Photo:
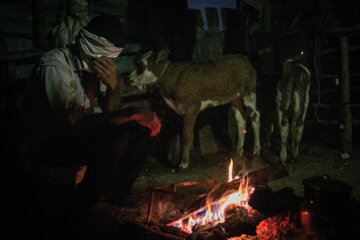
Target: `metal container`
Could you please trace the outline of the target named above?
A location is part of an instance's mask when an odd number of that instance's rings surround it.
[[[346,215],[349,211],[349,207],[351,204],[351,196],[352,186],[349,185],[339,180],[331,178],[327,176],[320,177],[314,177],[303,180],[304,190],[304,201],[301,206],[300,211],[300,217],[301,223],[306,234],[311,235],[332,234],[332,232],[346,217]]]
[[[352,186],[349,185],[339,180],[331,178],[326,175],[322,177],[314,177],[303,180],[304,190],[304,196],[305,200],[309,202],[318,210],[322,210],[326,212],[333,210],[341,209],[345,205],[350,202],[351,196]]]

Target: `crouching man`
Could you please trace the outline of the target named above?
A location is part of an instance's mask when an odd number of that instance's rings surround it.
[[[34,76],[24,103],[28,114],[27,119],[29,123],[30,146],[29,151],[30,167],[48,165],[74,167],[74,201],[77,207],[86,209],[98,201],[101,196],[109,196],[113,193],[117,193],[117,199],[121,202],[133,185],[149,152],[149,142],[160,132],[161,124],[155,113],[139,108],[129,108],[117,111],[119,102],[117,79],[117,71],[114,60],[121,52],[125,44],[122,24],[116,17],[108,16],[100,16],[92,19],[87,26],[80,31],[75,45],[67,48],[54,49],[44,54],[34,70]],[[99,106],[102,111],[94,111],[95,106]]]

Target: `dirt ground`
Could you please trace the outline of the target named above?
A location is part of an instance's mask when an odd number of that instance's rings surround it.
[[[343,182],[352,186],[351,197],[358,201],[360,198],[360,154],[358,145],[355,141],[350,159],[346,161],[341,161],[341,139],[339,139],[337,131],[331,130],[335,127],[323,127],[314,125],[307,128],[304,133],[300,148],[300,159],[298,163],[294,164],[287,168],[289,176],[267,183],[274,192],[284,187],[291,187],[297,196],[303,197],[304,189],[303,180],[312,177],[325,175]],[[165,184],[206,179],[215,179],[219,184],[226,183],[228,167],[231,156],[219,152],[204,155],[192,153],[191,160],[189,168],[181,172],[177,172],[167,167],[160,163],[154,158],[150,158],[133,187],[133,191],[140,191],[148,187]],[[275,147],[261,157],[265,161],[269,164],[279,164],[278,149],[275,143]],[[251,168],[251,161],[248,161],[248,171],[255,171],[262,167]],[[234,168],[234,173],[239,172],[239,165]],[[358,140],[355,135],[354,140]],[[238,160],[234,158],[234,161]]]

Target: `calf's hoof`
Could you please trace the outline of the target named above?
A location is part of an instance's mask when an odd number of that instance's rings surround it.
[[[180,162],[179,167],[179,169],[186,169],[188,167],[189,163],[187,162]]]

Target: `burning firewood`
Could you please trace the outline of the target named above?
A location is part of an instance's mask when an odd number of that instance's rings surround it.
[[[234,206],[235,207],[230,207],[226,212],[226,218],[225,222],[221,224],[229,235],[230,236],[238,236],[242,234],[255,235],[256,226],[265,218],[263,214],[253,209],[247,210],[245,208]]]
[[[225,240],[232,236],[238,236],[242,234],[252,235],[256,235],[256,226],[265,218],[262,214],[255,210],[248,211],[248,210],[242,207],[235,206],[231,206],[226,210],[225,217],[225,222],[219,224],[214,227],[214,223],[209,223],[205,225],[199,227],[192,232],[188,239],[194,239],[198,240],[202,239]]]
[[[204,230],[199,229],[199,231],[193,232],[189,237],[188,235],[187,240],[224,240],[228,239],[228,235],[224,229],[219,225],[218,226],[207,228]]]

